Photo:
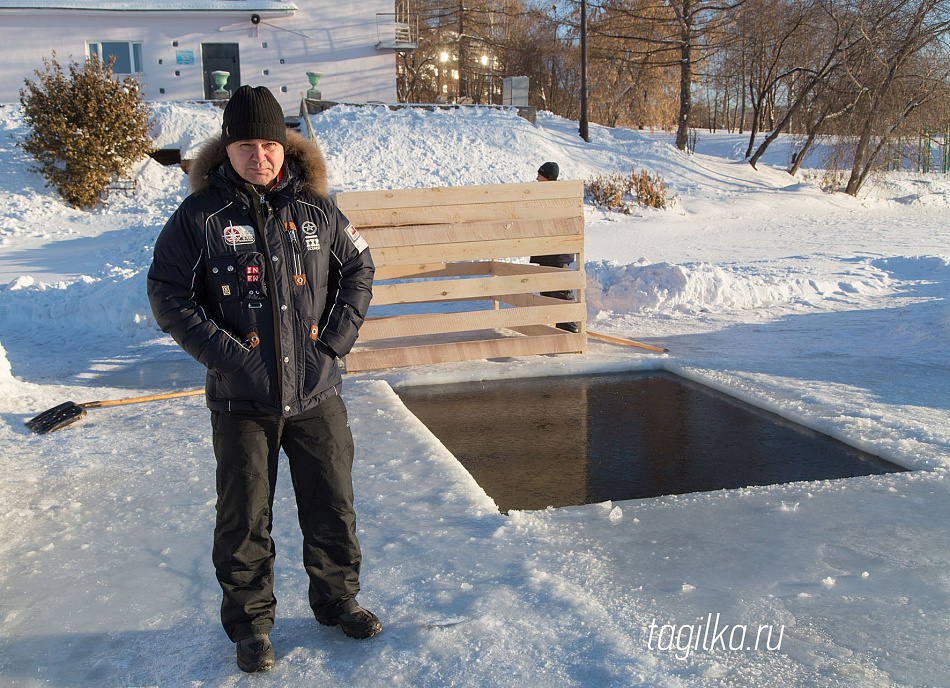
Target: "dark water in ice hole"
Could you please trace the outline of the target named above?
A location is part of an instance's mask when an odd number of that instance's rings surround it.
[[[520,379],[397,388],[402,401],[462,463],[503,512],[704,491],[897,472],[903,468],[706,387],[665,372],[650,372]]]

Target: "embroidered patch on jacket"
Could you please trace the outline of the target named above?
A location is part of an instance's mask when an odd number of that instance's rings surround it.
[[[310,236],[317,234],[318,230],[317,225],[313,221],[307,220],[302,224],[301,228],[304,234]]]
[[[305,246],[308,251],[315,250],[320,250],[321,247],[319,239],[317,236],[305,236]]]
[[[256,266],[247,266],[246,271],[246,282],[260,282],[260,267]]]
[[[253,244],[255,240],[255,236],[254,229],[250,226],[237,226],[231,225],[223,229],[223,236],[226,243],[232,246],[247,244]]]
[[[361,252],[368,248],[368,244],[362,237],[353,225],[349,224],[346,229],[346,232],[351,241],[360,253]]]

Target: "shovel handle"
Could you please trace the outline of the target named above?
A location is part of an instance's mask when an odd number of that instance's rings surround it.
[[[114,400],[96,401],[77,404],[84,408],[96,408],[137,403],[199,395],[205,393],[204,389],[193,390],[130,398]]]

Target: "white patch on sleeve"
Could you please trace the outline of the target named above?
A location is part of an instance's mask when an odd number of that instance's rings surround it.
[[[349,224],[345,230],[347,235],[359,252],[361,252],[369,248],[368,244],[352,224]]]

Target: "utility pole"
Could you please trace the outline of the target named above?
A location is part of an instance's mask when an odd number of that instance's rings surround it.
[[[588,119],[588,97],[587,74],[587,4],[586,0],[581,0],[580,40],[581,42],[581,94],[579,132],[580,136],[585,142],[589,142]]]

